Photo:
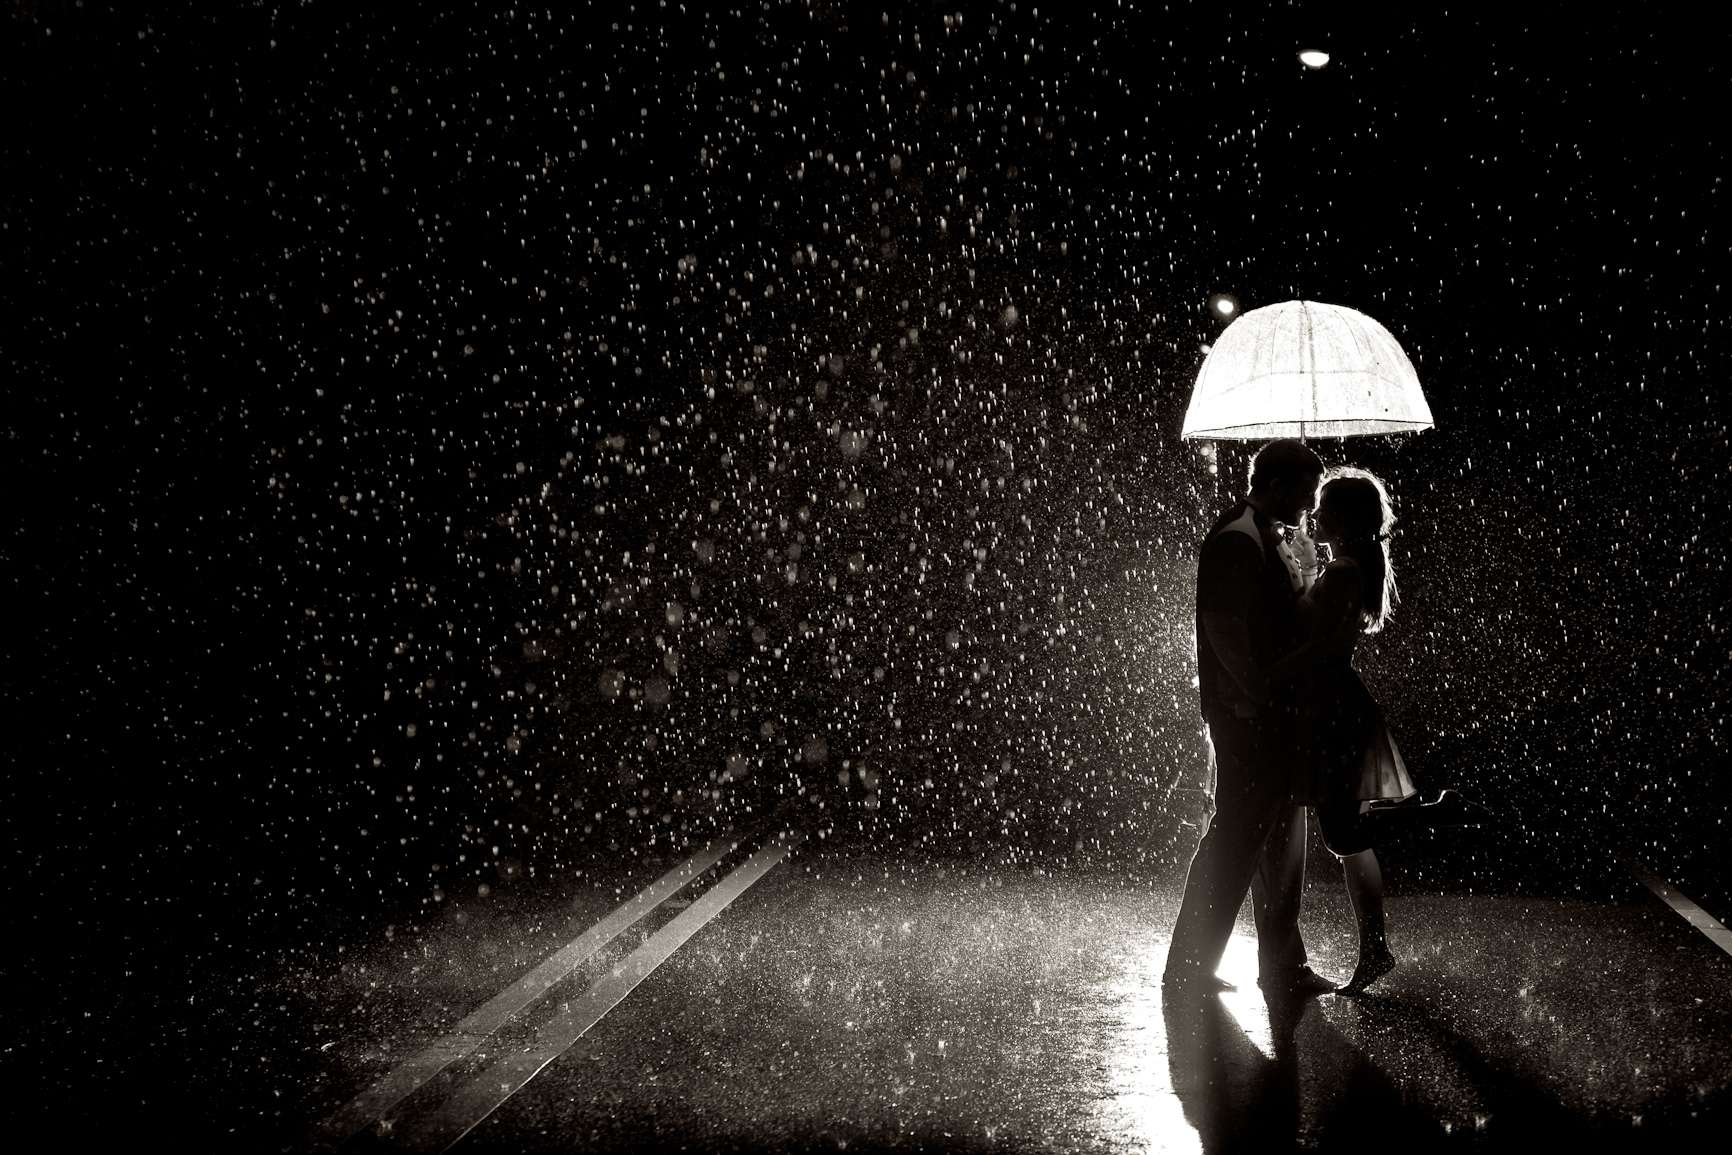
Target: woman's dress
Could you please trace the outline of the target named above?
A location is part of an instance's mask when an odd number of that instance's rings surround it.
[[[1317,796],[1324,799],[1344,797],[1359,802],[1382,800],[1403,800],[1417,793],[1397,745],[1389,731],[1379,707],[1347,659],[1330,658],[1320,663],[1306,712],[1311,720]]]
[[[1403,801],[1417,792],[1381,711],[1351,663],[1362,625],[1361,576],[1356,562],[1345,560],[1331,563],[1301,601],[1312,618],[1317,660],[1300,686],[1301,728],[1312,778],[1310,796],[1317,804],[1326,839],[1337,853],[1354,853],[1337,844],[1357,844],[1365,839],[1346,830],[1372,800]]]

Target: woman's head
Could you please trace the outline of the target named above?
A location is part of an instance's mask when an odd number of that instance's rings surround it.
[[[1337,557],[1353,557],[1366,572],[1365,632],[1376,632],[1386,623],[1398,601],[1388,542],[1396,519],[1386,485],[1370,471],[1344,465],[1329,471],[1324,477],[1315,517],[1319,539],[1329,543]]]

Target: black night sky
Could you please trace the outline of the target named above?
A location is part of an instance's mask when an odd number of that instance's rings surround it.
[[[1437,421],[1422,435],[1316,444],[1326,458],[1380,469],[1396,492],[1401,610],[1360,661],[1424,785],[1467,787],[1520,808],[1529,849],[1563,881],[1583,856],[1636,847],[1726,916],[1728,503],[1725,40],[1658,7],[1502,6],[1366,16],[1332,5],[826,4],[383,7],[323,3],[126,5],[18,1],[0,21],[0,80],[9,108],[0,193],[0,343],[11,529],[4,535],[7,890],[15,927],[72,924],[56,950],[93,951],[100,935],[303,935],[332,909],[429,910],[446,893],[653,851],[788,803],[871,845],[1014,861],[1179,862],[1192,845],[1176,806],[1202,775],[1190,640],[1197,539],[1243,484],[1247,448],[1224,444],[1214,462],[1178,432],[1221,291],[1248,309],[1296,297],[1353,306],[1386,324],[1414,361]],[[1473,852],[1408,868],[1453,886],[1501,885]],[[1317,45],[1334,59],[1313,72],[1295,54]]]

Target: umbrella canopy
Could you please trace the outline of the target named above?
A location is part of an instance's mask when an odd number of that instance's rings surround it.
[[[1284,437],[1343,437],[1424,430],[1433,426],[1432,416],[1410,360],[1392,335],[1377,321],[1348,307],[1296,300],[1247,311],[1226,328],[1205,359],[1194,388],[1181,433],[1184,439],[1264,439]]]

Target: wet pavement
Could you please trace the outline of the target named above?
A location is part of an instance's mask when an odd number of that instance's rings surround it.
[[[822,837],[767,849],[766,832],[746,832],[613,940],[550,978],[545,994],[449,1052],[455,1057],[349,1138],[343,1149],[804,1151],[808,1150],[1123,1151],[1349,1149],[1374,1143],[1429,1150],[1517,1148],[1540,1142],[1612,1142],[1627,1150],[1719,1148],[1732,1115],[1732,960],[1631,878],[1590,897],[1444,891],[1392,884],[1389,935],[1400,965],[1365,998],[1269,1003],[1257,987],[1248,907],[1220,971],[1237,990],[1167,1001],[1159,983],[1181,879],[1172,869],[1140,872],[895,855]],[[572,875],[449,897],[402,926],[340,927],[303,951],[265,953],[238,942],[182,972],[89,973],[55,997],[37,974],[38,1005],[10,1011],[7,1084],[75,1134],[108,1124],[152,1131],[172,1145],[296,1151],[341,1139],[318,1124],[432,1046],[450,1046],[452,1028],[698,851],[702,841],[655,861],[599,861]],[[1305,926],[1314,967],[1339,981],[1352,970],[1352,922],[1338,874],[1323,859],[1308,879]],[[453,1114],[452,1102],[482,1103],[501,1060],[549,1047],[611,981],[625,991],[479,1120]],[[666,958],[633,984],[617,976],[676,939]],[[744,886],[741,871],[757,860],[762,877]]]

